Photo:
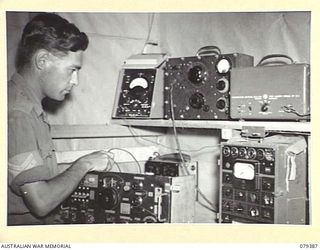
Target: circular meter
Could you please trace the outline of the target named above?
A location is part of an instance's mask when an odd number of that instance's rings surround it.
[[[256,157],[257,153],[255,149],[253,148],[249,148],[247,153],[249,158],[252,159],[254,159]]]
[[[216,70],[217,68],[218,73],[223,74],[227,73],[229,72],[231,68],[231,64],[229,60],[225,58],[223,58],[219,60],[216,65]]]
[[[230,148],[227,146],[223,147],[223,148],[222,152],[223,150],[223,155],[228,156],[230,155]]]
[[[231,151],[230,149],[231,153],[232,158],[233,157],[237,157],[239,152],[238,148],[234,147],[231,147]]]
[[[145,78],[139,77],[137,77],[130,82],[129,86],[130,94],[135,97],[142,96],[148,88],[149,87],[149,83],[148,82]]]
[[[134,79],[130,82],[129,87],[130,89],[134,89],[136,87],[142,87],[140,88],[146,89],[148,87],[148,83],[146,79],[141,77],[139,77]]]

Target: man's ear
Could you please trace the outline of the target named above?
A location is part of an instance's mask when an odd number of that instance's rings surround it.
[[[50,56],[50,52],[44,49],[39,49],[35,54],[34,59],[34,63],[37,69],[41,70],[45,68],[46,66],[50,64],[50,60],[51,60]]]

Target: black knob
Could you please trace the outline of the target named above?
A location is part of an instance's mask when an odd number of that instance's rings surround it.
[[[228,196],[229,196],[233,193],[232,192],[230,189],[226,189],[225,191],[225,195]]]
[[[201,109],[204,105],[205,102],[203,94],[202,94],[198,92],[194,93],[189,99],[189,102],[190,106],[196,109]]]
[[[221,91],[225,90],[226,86],[226,84],[225,80],[221,79],[217,82],[217,84],[216,85],[218,90]]]
[[[267,112],[269,108],[269,105],[266,103],[264,103],[261,107],[261,111],[263,112]]]
[[[255,217],[259,216],[259,210],[255,208],[251,208],[250,211],[250,216]]]
[[[143,198],[141,197],[135,197],[133,201],[132,200],[132,204],[133,206],[137,206],[142,205],[143,201]]]
[[[224,110],[226,107],[226,100],[222,98],[223,99],[219,99],[216,103],[216,107],[220,110]]]
[[[231,207],[229,203],[230,202],[225,203],[224,206],[225,210],[229,211]]]
[[[242,205],[239,204],[236,209],[238,211],[236,212],[242,213],[244,209],[242,206]]]
[[[228,174],[226,174],[225,177],[225,181],[226,183],[230,183],[231,181],[231,176]]]
[[[253,193],[251,193],[250,196],[250,201],[252,202],[256,202],[257,200],[257,195]]]
[[[132,183],[132,189],[138,190],[143,188],[143,182],[136,182]]]
[[[202,67],[198,66],[194,66],[196,67],[191,68],[188,73],[188,78],[192,83],[197,84],[201,83],[201,82],[204,78],[204,73]]]

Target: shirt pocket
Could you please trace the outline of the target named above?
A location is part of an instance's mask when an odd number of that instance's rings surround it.
[[[39,144],[39,148],[40,154],[44,162],[45,168],[46,166],[49,170],[51,174],[51,177],[53,177],[60,173],[59,172],[59,171],[56,158],[56,154],[54,146],[52,141],[50,140],[40,145]]]
[[[55,150],[52,142],[47,142],[49,143],[45,143],[41,145],[39,145],[39,149],[40,153],[41,156],[44,161],[46,160],[53,159],[55,156]]]

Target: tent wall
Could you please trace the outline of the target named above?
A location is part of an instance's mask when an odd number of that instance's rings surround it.
[[[81,124],[85,125],[110,124],[112,111],[119,71],[124,60],[133,54],[141,53],[147,38],[159,44],[159,50],[168,53],[171,57],[194,56],[200,47],[211,45],[219,46],[223,54],[237,52],[253,55],[255,64],[264,56],[273,53],[289,55],[297,62],[310,63],[310,34],[311,12],[249,12],[247,13],[57,13],[77,25],[81,30],[87,33],[90,43],[85,55],[83,67],[80,72],[80,84],[72,90],[70,97],[64,102],[60,104],[49,115],[51,123],[64,125]],[[212,129],[179,129],[178,132],[182,149],[199,163],[200,186],[209,199],[218,202],[218,170],[217,163],[219,151],[220,131]],[[112,138],[90,139],[62,139],[54,141],[60,150],[74,150],[110,147],[131,147],[155,144],[142,139],[115,133]],[[26,13],[7,12],[8,78],[14,71],[14,54],[22,28],[31,15]],[[161,153],[173,151],[176,147],[172,131],[168,129],[163,131],[163,135],[155,138],[164,146],[158,145]]]

